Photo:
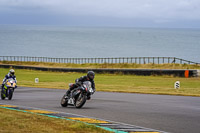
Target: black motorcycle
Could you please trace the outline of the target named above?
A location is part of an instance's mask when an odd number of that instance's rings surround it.
[[[61,101],[61,106],[63,107],[67,107],[68,105],[75,106],[77,108],[81,108],[85,103],[88,98],[90,98],[90,97],[94,92],[94,91],[91,86],[91,82],[89,81],[84,81],[82,85],[78,87],[71,91],[72,92],[68,95],[65,94],[62,98]]]

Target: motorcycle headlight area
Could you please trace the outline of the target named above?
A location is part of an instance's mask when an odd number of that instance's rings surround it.
[[[9,82],[7,82],[7,86],[11,86],[11,83]]]

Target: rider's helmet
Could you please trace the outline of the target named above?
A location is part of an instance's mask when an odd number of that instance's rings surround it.
[[[87,76],[90,80],[93,80],[95,76],[95,73],[92,71],[88,71]]]
[[[14,69],[10,69],[10,71],[9,72],[11,76],[14,76],[15,72]]]

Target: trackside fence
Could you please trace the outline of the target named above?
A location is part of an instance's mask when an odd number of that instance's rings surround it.
[[[151,64],[149,63],[156,64],[163,64],[168,63],[168,64],[172,63],[181,64],[196,64],[196,65],[200,64],[200,63],[190,61],[179,58],[173,57],[128,57],[110,58],[59,58],[43,57],[39,57],[21,56],[0,56],[0,61],[9,61],[26,62],[40,62],[57,63],[69,63],[78,64],[95,63],[101,64],[104,63],[127,63],[144,64]]]

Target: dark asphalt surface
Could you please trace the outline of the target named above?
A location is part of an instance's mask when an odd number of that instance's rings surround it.
[[[93,95],[91,100],[87,101],[85,105],[81,109],[77,109],[73,107],[68,107],[64,108],[60,106],[60,102],[61,98],[66,91],[66,90],[53,89],[33,88],[25,88],[19,87],[15,92],[12,100],[0,100],[0,103],[7,104],[17,105],[29,107],[39,108],[49,110],[69,113],[81,115],[119,122],[139,126],[159,130],[174,133],[200,133],[200,97],[169,96],[167,95],[156,95],[139,94],[119,93],[97,92]]]

